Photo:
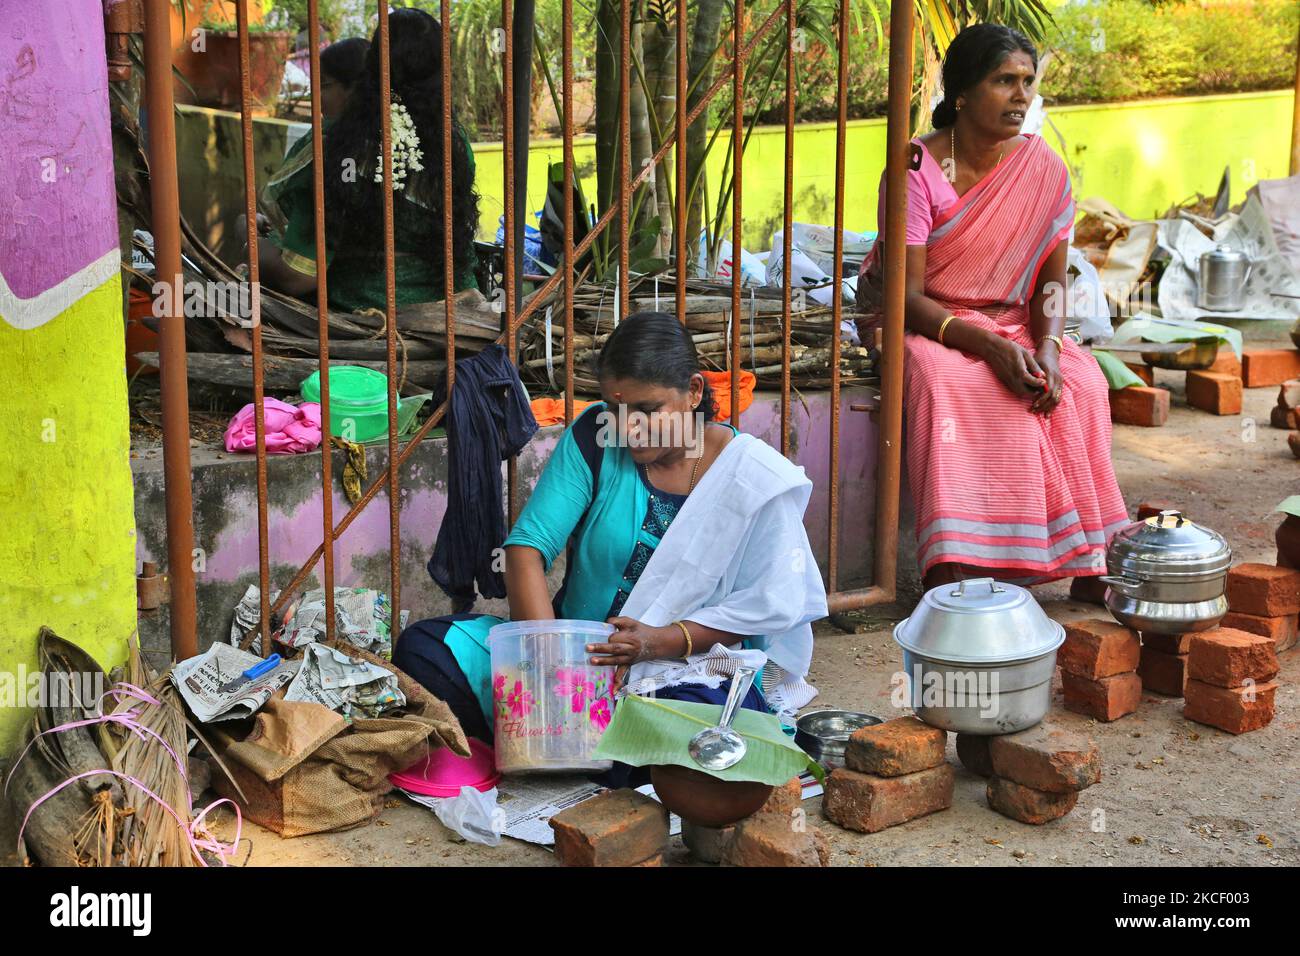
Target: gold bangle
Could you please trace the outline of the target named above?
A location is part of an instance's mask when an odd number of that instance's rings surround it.
[[[944,344],[944,334],[949,323],[953,321],[957,317],[950,314],[944,319],[939,328],[937,335],[937,340],[940,344]]]
[[[1042,337],[1039,341],[1039,348],[1045,342],[1049,340],[1054,342],[1058,348],[1058,353],[1063,353],[1064,349],[1064,344],[1062,338],[1053,334],[1049,334]]]
[[[686,640],[686,651],[682,658],[689,658],[693,650],[693,641],[690,633],[684,622],[680,621],[675,621],[676,626],[680,628]]]

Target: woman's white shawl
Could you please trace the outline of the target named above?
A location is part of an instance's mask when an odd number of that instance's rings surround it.
[[[701,683],[715,687],[741,664],[761,666],[770,661],[779,668],[777,682],[765,681],[764,692],[771,707],[787,718],[817,694],[806,681],[813,645],[811,622],[828,615],[825,588],[802,521],[813,486],[802,470],[757,437],[741,433],[730,441],[687,499],[645,567],[620,614],[658,628],[685,619],[720,630],[746,635],[759,650],[715,647],[711,653],[694,655],[685,661],[645,661],[632,666],[627,682],[628,692],[644,694],[679,683]]]

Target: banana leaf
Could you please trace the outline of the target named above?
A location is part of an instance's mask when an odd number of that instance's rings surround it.
[[[733,727],[747,742],[747,753],[735,766],[723,771],[705,771],[689,756],[688,743],[699,731],[716,725],[721,715],[721,706],[629,695],[620,701],[594,755],[596,759],[610,759],[636,766],[672,764],[704,772],[723,780],[757,782],[777,786],[806,771],[811,771],[819,781],[824,780],[824,771],[782,731],[780,723],[774,715],[743,708],[737,712]]]
[[[1144,386],[1145,382],[1122,361],[1111,353],[1101,350],[1095,350],[1091,353],[1097,361],[1108,383],[1109,388],[1113,390],[1136,386]]]

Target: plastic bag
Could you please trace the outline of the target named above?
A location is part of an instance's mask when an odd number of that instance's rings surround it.
[[[764,263],[755,255],[741,248],[741,286],[764,286],[766,282],[766,271]],[[732,277],[733,257],[732,244],[724,238],[719,245],[718,266],[715,278],[728,280]],[[698,268],[701,275],[706,275],[708,267],[708,231],[702,231],[700,238],[700,249],[698,259]]]
[[[431,801],[434,811],[441,823],[468,841],[489,846],[499,846],[505,824],[505,814],[497,807],[497,787],[482,792],[471,786],[463,786],[458,796]]]
[[[1079,333],[1085,341],[1107,341],[1113,334],[1109,308],[1097,271],[1078,249],[1070,247],[1068,251],[1067,267],[1077,270],[1077,275],[1070,277],[1067,301],[1067,314],[1079,322]]]

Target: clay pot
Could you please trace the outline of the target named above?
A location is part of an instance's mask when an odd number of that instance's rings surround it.
[[[1300,568],[1300,516],[1288,515],[1278,527],[1275,534],[1275,539],[1277,547],[1277,562],[1280,567]]]
[[[685,820],[701,826],[718,828],[727,826],[755,813],[766,801],[773,790],[772,786],[754,782],[724,781],[703,772],[675,765],[656,765],[651,768],[651,780],[657,795],[665,807]]]

